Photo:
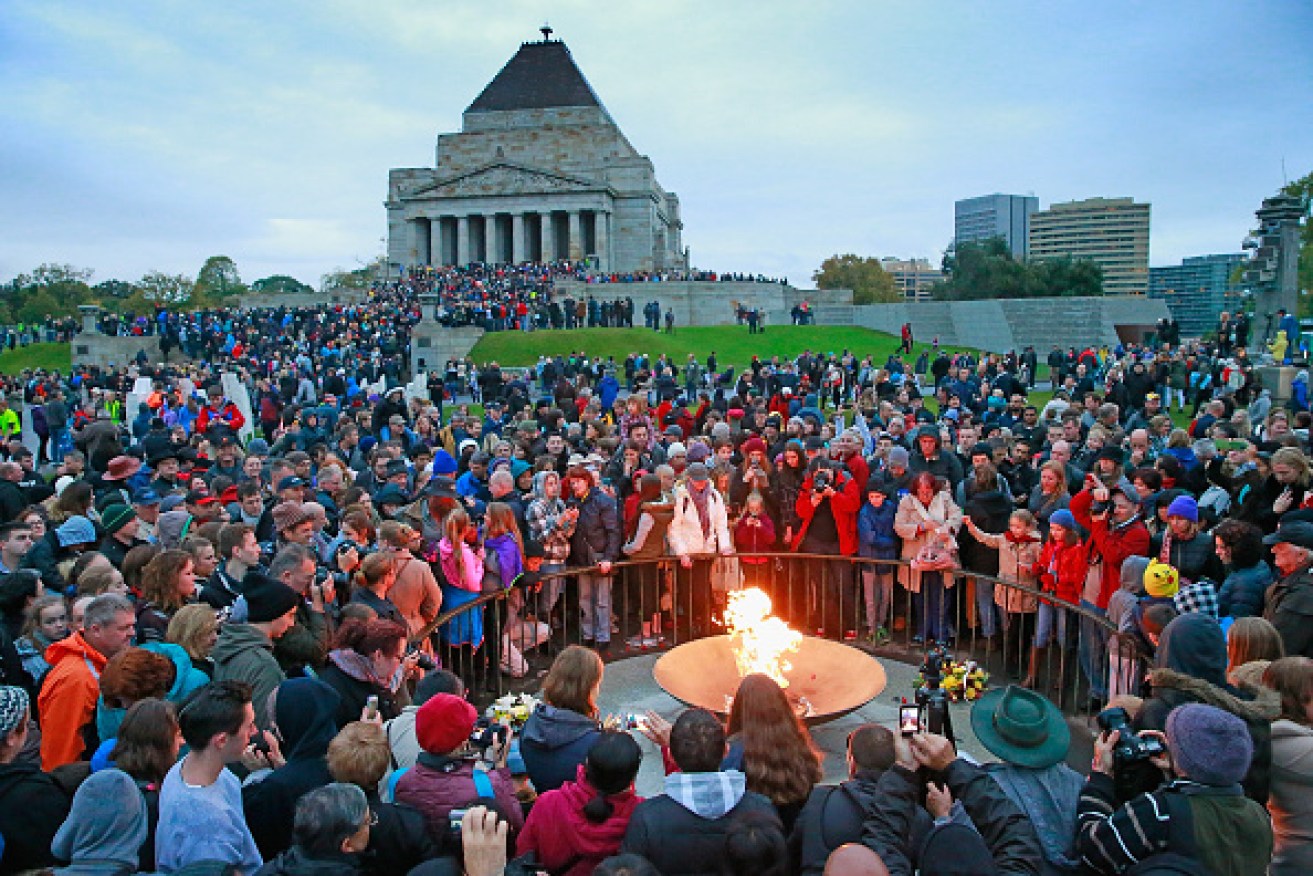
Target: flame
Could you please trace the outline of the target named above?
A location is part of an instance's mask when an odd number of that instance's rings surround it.
[[[758,587],[730,592],[727,597],[725,619],[740,676],[756,673],[768,674],[782,689],[790,684],[783,674],[793,667],[784,655],[798,651],[803,638],[802,634],[788,627],[784,621],[770,615],[771,601],[768,595]]]

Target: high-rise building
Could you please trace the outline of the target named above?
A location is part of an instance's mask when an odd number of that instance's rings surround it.
[[[1235,312],[1243,306],[1243,281],[1231,282],[1236,265],[1247,263],[1247,256],[1241,252],[1190,257],[1184,259],[1180,265],[1153,267],[1149,270],[1149,297],[1164,300],[1170,312],[1180,325],[1183,335],[1189,337],[1200,336],[1216,326],[1218,316],[1223,311]]]
[[[889,256],[881,260],[882,269],[892,276],[896,289],[906,301],[931,301],[931,290],[934,285],[948,279],[939,266],[933,266],[926,258],[918,259],[900,260]]]
[[[1036,260],[1066,257],[1093,262],[1103,269],[1103,291],[1108,295],[1145,295],[1149,284],[1149,248],[1150,204],[1134,202],[1132,198],[1091,198],[1086,200],[1053,204],[1046,210],[1036,212],[1030,219],[1029,256]]]
[[[1038,197],[1030,196],[994,194],[956,201],[954,206],[955,214],[955,244],[980,241],[995,237],[1003,238],[1014,258],[1020,259],[1027,256],[1030,218],[1038,209]]]

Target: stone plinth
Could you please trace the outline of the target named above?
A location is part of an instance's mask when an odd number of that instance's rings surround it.
[[[1274,404],[1280,405],[1292,399],[1292,382],[1300,369],[1290,366],[1270,365],[1272,366],[1261,366],[1256,369],[1263,388],[1268,389],[1271,393]]]

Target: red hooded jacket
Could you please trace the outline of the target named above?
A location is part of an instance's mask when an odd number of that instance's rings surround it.
[[[1114,527],[1110,527],[1108,518],[1096,521],[1091,518],[1090,509],[1094,498],[1088,489],[1084,489],[1071,498],[1069,509],[1078,523],[1091,533],[1087,543],[1091,564],[1097,556],[1102,562],[1100,593],[1096,605],[1106,611],[1111,596],[1120,586],[1121,563],[1129,556],[1149,556],[1151,537],[1143,521],[1135,518],[1129,523]]]
[[[842,489],[836,492],[830,501],[838,534],[841,554],[845,556],[856,555],[859,545],[857,518],[861,507],[864,484],[859,484],[852,475],[845,474]],[[799,549],[814,516],[816,507],[811,500],[812,476],[808,475],[804,481],[795,504],[795,510],[803,523],[795,535],[792,547],[795,552]]]
[[[585,766],[579,765],[576,782],[566,782],[558,789],[546,792],[537,799],[517,839],[517,854],[523,855],[534,851],[543,869],[568,876],[590,876],[601,861],[618,853],[633,811],[642,800],[631,789],[608,797],[613,813],[602,823],[593,823],[584,814],[583,809],[598,793],[585,778]]]

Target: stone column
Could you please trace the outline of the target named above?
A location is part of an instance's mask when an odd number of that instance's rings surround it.
[[[553,243],[554,238],[553,231],[553,216],[550,211],[540,214],[541,222],[540,228],[542,261],[549,262],[555,258],[555,253]]]
[[[432,217],[429,221],[429,238],[430,264],[437,265],[444,263],[444,254],[442,250],[442,217]]]
[[[438,225],[437,220],[425,217],[419,220],[420,245],[419,250],[421,261],[426,265],[432,265],[435,261],[435,253],[434,230]]]
[[[470,236],[470,222],[468,216],[459,216],[457,222],[455,256],[455,265],[464,265],[471,261]]]
[[[572,260],[578,260],[584,256],[581,214],[579,210],[573,210],[568,213],[568,257]]]
[[[594,232],[598,271],[610,271],[609,245],[609,229],[610,213],[601,211],[595,212]]]
[[[513,213],[511,219],[512,224],[511,255],[511,262],[517,264],[527,260],[525,225],[525,215],[521,213]]]

